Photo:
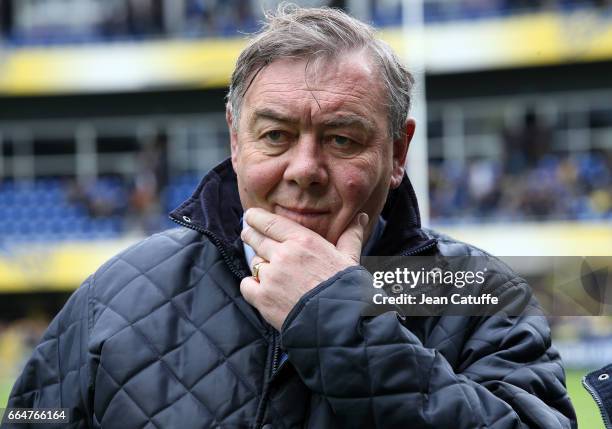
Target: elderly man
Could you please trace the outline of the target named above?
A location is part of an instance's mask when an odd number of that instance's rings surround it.
[[[183,227],[155,235],[118,255],[85,281],[54,320],[13,389],[9,407],[62,407],[71,409],[72,427],[184,428],[338,428],[422,428],[570,428],[575,418],[566,390],[559,356],[551,346],[549,329],[543,316],[440,317],[400,317],[393,311],[365,318],[361,287],[372,284],[372,275],[359,264],[361,255],[435,255],[482,254],[479,250],[421,228],[415,196],[404,171],[407,150],[416,124],[408,118],[412,78],[389,47],[375,37],[371,28],[339,11],[330,9],[285,9],[279,11],[241,53],[232,77],[226,115],[231,137],[231,158],[208,173],[192,196],[170,215]],[[500,268],[503,287],[518,300],[529,300],[529,287],[506,268]]]

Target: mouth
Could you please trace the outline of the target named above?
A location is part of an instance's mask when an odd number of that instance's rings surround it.
[[[317,209],[313,208],[303,207],[288,207],[277,204],[276,206],[277,208],[276,213],[296,220],[299,222],[300,219],[308,219],[313,220],[331,213],[327,210]]]

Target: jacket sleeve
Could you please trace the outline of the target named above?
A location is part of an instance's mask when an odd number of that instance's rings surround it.
[[[407,427],[450,428],[569,428],[575,425],[575,416],[564,385],[564,375],[559,356],[551,346],[548,325],[543,315],[481,317],[466,338],[462,338],[461,364],[454,368],[438,350],[424,346],[420,339],[406,327],[396,312],[387,312],[376,317],[361,316],[366,304],[361,286],[373,285],[371,274],[361,267],[350,267],[305,294],[288,316],[281,330],[282,346],[303,381],[313,393],[326,399],[342,427],[400,428]],[[524,283],[508,290],[528,297],[528,286]]]
[[[87,427],[87,395],[89,383],[87,360],[88,322],[88,300],[90,279],[87,279],[71,297],[49,326],[27,362],[11,391],[7,406],[11,408],[68,408],[70,413],[70,424],[44,425],[46,427],[71,428],[80,428]],[[16,427],[23,429],[30,426],[23,424],[10,425],[5,423],[1,429]],[[38,427],[38,423],[31,426]]]

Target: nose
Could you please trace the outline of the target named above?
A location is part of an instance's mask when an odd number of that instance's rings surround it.
[[[292,149],[289,154],[289,160],[283,176],[284,180],[294,183],[303,189],[310,188],[314,186],[325,186],[328,182],[328,173],[325,156],[315,136],[307,134],[301,135],[298,142]]]

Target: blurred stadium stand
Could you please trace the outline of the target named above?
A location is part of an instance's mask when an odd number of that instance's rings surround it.
[[[128,39],[142,40],[147,38],[233,36],[240,32],[255,30],[264,13],[281,1],[271,0],[44,0],[1,0],[0,5],[0,22],[5,40],[14,45],[39,45],[120,41]],[[463,20],[470,20],[547,11],[566,13],[588,8],[597,8],[604,11],[610,6],[610,0],[426,0],[424,4],[425,20],[430,23]],[[310,6],[330,6],[350,9],[355,14],[372,22],[378,26],[401,25],[402,0],[309,0],[297,3]]]
[[[254,31],[265,9],[273,8],[279,1],[153,0],[0,0],[2,55],[0,70],[0,246],[7,249],[39,243],[87,243],[139,237],[171,225],[164,215],[189,194],[204,172],[228,155],[227,134],[223,113],[224,91],[236,57],[245,40],[237,31]],[[566,236],[569,227],[583,236],[609,238],[600,232],[612,219],[612,9],[606,1],[532,0],[426,0],[426,72],[431,223],[458,235],[470,230],[469,225],[500,224],[509,232],[533,222],[562,222],[558,234]],[[357,16],[383,27],[380,35],[402,54],[413,36],[399,27],[402,1],[308,1],[301,4],[344,7]],[[591,248],[601,253],[602,243],[586,242],[576,252]],[[3,265],[0,259],[0,273],[16,271]],[[96,266],[83,265],[81,276]],[[548,252],[560,249],[557,244],[541,251]],[[0,277],[0,289],[10,282]]]
[[[149,233],[173,226],[165,214],[190,195],[203,174],[230,153],[223,109],[226,84],[247,32],[255,31],[265,11],[280,2],[271,0],[0,0],[0,408],[2,399],[2,377],[10,377],[48,321],[75,287],[113,254]],[[426,85],[431,225],[495,253],[508,255],[541,254],[610,255],[612,250],[612,1],[600,0],[425,0]],[[381,28],[381,36],[403,55],[413,35],[401,27],[402,1],[398,0],[294,1],[307,6],[326,5],[345,8],[356,16]],[[593,329],[588,320],[553,320],[562,348],[573,367],[595,367],[612,352],[592,353],[601,343],[574,341]],[[610,319],[596,320],[598,338],[612,339]],[[17,337],[22,351],[12,350]]]
[[[170,226],[165,214],[189,194],[204,172],[228,154],[227,135],[223,116],[224,90],[236,56],[245,42],[240,32],[255,30],[266,9],[274,8],[279,1],[155,0],[0,0],[2,63],[0,67],[0,242],[4,247],[16,244],[108,240],[140,236]],[[431,224],[464,230],[467,224],[523,224],[533,222],[595,223],[608,226],[612,218],[612,7],[608,1],[532,0],[425,0],[429,181]],[[381,36],[403,54],[412,34],[401,29],[401,0],[355,1],[306,1],[301,4],[343,7],[355,15],[382,28]]]

